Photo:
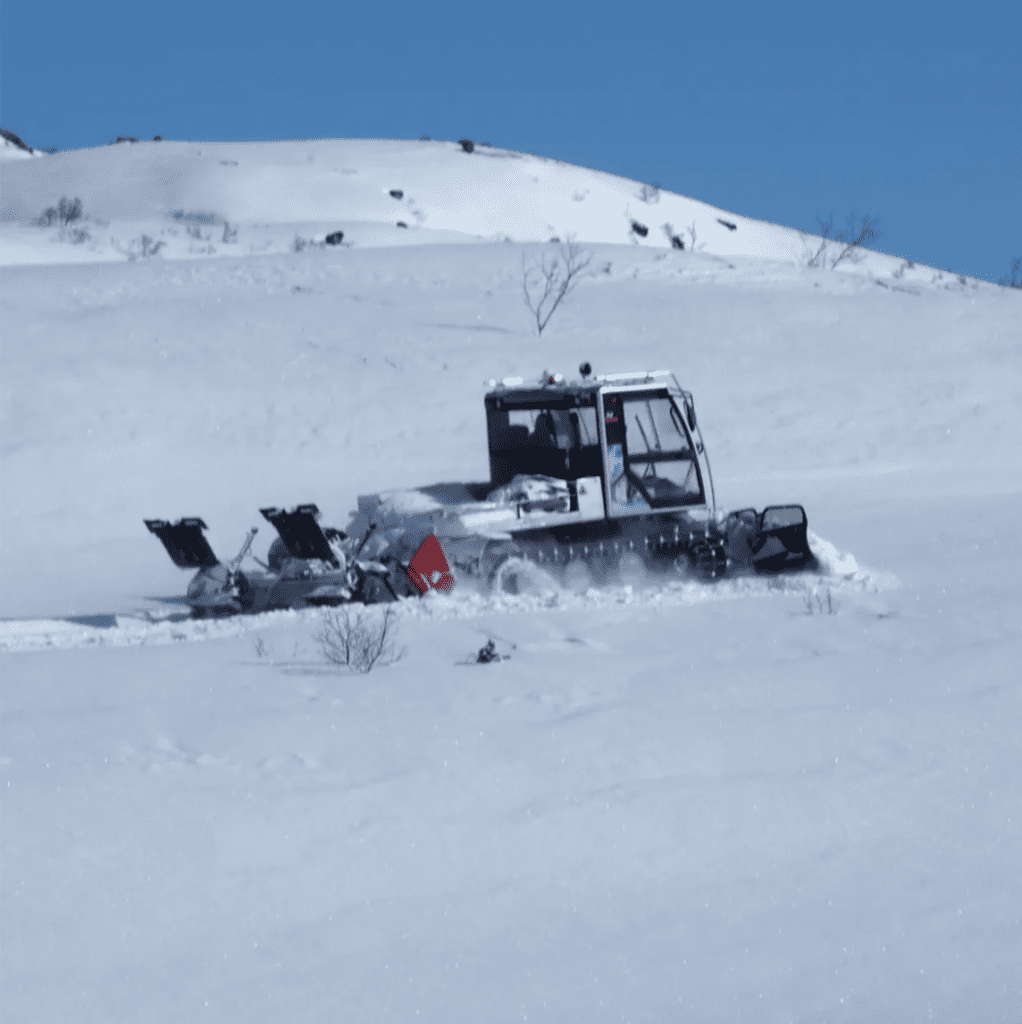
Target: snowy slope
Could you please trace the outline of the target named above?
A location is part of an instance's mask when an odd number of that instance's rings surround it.
[[[272,143],[146,142],[59,153],[32,167],[7,167],[0,185],[0,204],[6,223],[0,233],[0,261],[7,263],[121,260],[138,253],[142,234],[162,244],[161,257],[178,259],[289,251],[296,237],[322,239],[326,233],[343,229],[346,242],[357,247],[478,240],[543,241],[573,233],[582,241],[671,249],[673,235],[689,250],[727,256],[748,255],[778,260],[804,260],[819,246],[794,230],[728,212],[650,185],[536,156],[478,145],[470,155],[456,143],[435,141],[316,140]],[[64,195],[82,198],[89,238],[76,245],[58,231],[35,228],[32,221]],[[872,253],[863,266],[888,275],[902,265],[899,260]],[[238,233],[224,232],[225,222]]]
[[[124,145],[3,166],[0,289],[0,769],[3,773],[0,991],[8,1020],[438,1021],[890,1021],[1022,1019],[1022,801],[1017,784],[1022,620],[1017,512],[1022,484],[1022,295],[877,256],[837,273],[803,265],[797,234],[667,195],[643,204],[637,184],[543,160],[437,143],[321,143]],[[360,492],[447,479],[485,479],[484,378],[573,369],[585,358],[600,372],[670,365],[695,395],[723,506],[802,500],[831,575],[766,582],[426,599],[397,610],[404,659],[365,678],[334,673],[321,658],[315,611],[214,623],[148,622],[124,613],[166,613],[187,581],[141,524],[144,516],[203,515],[215,551],[232,555],[262,505],[315,501],[340,524]],[[593,271],[538,339],[521,298],[521,262],[551,251],[547,231],[584,238]],[[77,245],[29,222],[63,195],[82,197],[92,238]],[[657,217],[682,226],[695,217],[702,251],[667,249]],[[168,242],[154,260],[124,256],[141,232]],[[338,226],[351,247],[289,247]],[[490,635],[510,660],[478,667],[471,658]],[[648,238],[629,237],[622,212],[647,211]],[[428,216],[400,230],[387,219],[414,206]],[[104,614],[109,628],[57,619]],[[711,213],[739,226],[713,235]],[[238,227],[237,242],[223,243],[223,219]]]
[[[343,526],[358,494],[392,487],[488,476],[481,383],[491,377],[554,370],[570,374],[586,358],[599,371],[671,366],[695,393],[724,508],[803,498],[816,532],[843,547],[810,499],[825,483],[837,496],[871,477],[959,494],[1005,486],[1020,475],[1019,375],[990,373],[1017,360],[1016,294],[993,286],[941,281],[898,292],[857,275],[622,246],[592,246],[594,271],[539,339],[521,299],[521,263],[543,250],[504,244],[312,252],[258,258],[7,269],[4,273],[3,476],[3,558],[18,586],[4,585],[3,616],[121,612],[144,606],[144,596],[181,593],[184,581],[141,525],[143,517],[203,516],[215,550],[229,557],[264,506],[316,501],[331,521]],[[257,554],[270,542],[261,532]]]

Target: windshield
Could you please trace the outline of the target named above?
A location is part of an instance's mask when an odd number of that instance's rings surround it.
[[[633,460],[643,455],[668,452],[682,454],[691,454],[690,447],[678,410],[667,396],[649,397],[625,396],[626,424],[628,435],[628,450]]]

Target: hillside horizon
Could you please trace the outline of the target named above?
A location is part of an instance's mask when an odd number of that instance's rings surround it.
[[[203,256],[286,251],[298,239],[317,241],[340,229],[349,245],[368,246],[454,241],[543,242],[573,234],[579,242],[625,244],[728,256],[753,256],[805,265],[821,254],[824,266],[845,248],[835,237],[842,231],[856,232],[870,219],[866,215],[832,223],[831,241],[643,182],[541,156],[472,143],[468,153],[460,143],[443,140],[313,139],[272,142],[138,141],[57,152],[40,160],[8,162],[0,187],[0,260],[6,263],[82,262],[137,257],[132,243],[144,234],[160,244],[160,258],[182,259]],[[839,267],[843,271],[855,267],[886,278],[912,272],[951,273],[875,249],[876,240],[863,242]],[[83,200],[82,223],[89,236],[75,247],[57,232],[41,233],[34,223],[63,196]],[[217,246],[215,232],[201,245],[179,245],[172,231],[181,221],[242,228],[242,237]]]

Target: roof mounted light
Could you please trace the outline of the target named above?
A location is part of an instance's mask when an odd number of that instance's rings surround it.
[[[642,371],[612,374],[600,375],[596,376],[596,381],[605,381],[612,382],[628,380],[635,380],[644,381],[672,375],[670,370],[657,370],[655,371]]]

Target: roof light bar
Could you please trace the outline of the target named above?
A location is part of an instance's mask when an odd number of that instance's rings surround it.
[[[595,379],[598,381],[608,381],[608,382],[639,379],[644,380],[667,376],[671,376],[671,370],[657,370],[655,371],[642,371],[601,375],[597,375]]]

